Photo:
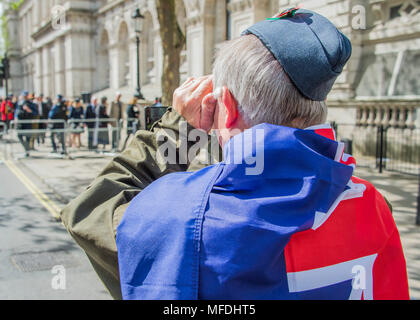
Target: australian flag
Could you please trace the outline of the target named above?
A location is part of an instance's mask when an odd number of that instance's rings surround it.
[[[143,191],[131,202],[117,231],[117,245],[123,298],[149,300],[157,299],[174,300],[214,299],[219,300],[304,299],[408,299],[408,290],[406,268],[398,233],[390,211],[384,200],[372,185],[353,176],[355,160],[344,153],[344,145],[336,141],[333,130],[327,125],[305,130],[262,124],[234,137],[224,148],[224,161],[194,173],[180,173],[170,174],[156,181]]]

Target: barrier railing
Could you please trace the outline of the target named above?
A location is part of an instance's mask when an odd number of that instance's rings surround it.
[[[78,124],[78,125],[82,124],[84,125],[95,124],[95,127],[90,129],[95,129],[98,125],[109,124],[114,124],[113,128],[114,127],[118,127],[119,123],[120,122],[116,119],[110,118],[101,118],[99,119],[69,119],[67,122],[68,125],[74,124]]]
[[[336,130],[338,140],[345,142],[349,153],[353,154],[358,162],[358,166],[369,167],[373,169],[377,169],[380,174],[386,171],[397,172],[403,174],[414,175],[420,178],[420,130],[416,128],[400,126],[401,127],[380,125],[376,126],[371,125],[343,124],[334,123],[333,125]],[[420,226],[420,179],[419,180],[417,204],[416,224]]]
[[[146,129],[144,128],[140,128],[140,120],[136,118],[130,118],[126,120],[127,126],[127,132],[132,132],[130,133],[135,134],[138,130],[142,129]],[[122,119],[121,121],[123,121]]]
[[[10,122],[10,130],[14,130],[16,134],[20,135],[31,134],[37,134],[49,132],[54,132],[58,133],[67,131],[66,126],[66,120],[47,120],[37,119],[35,120],[14,120]],[[44,129],[40,129],[38,125],[44,125],[47,127]],[[58,126],[55,129],[54,126]],[[31,128],[28,127],[31,126]]]
[[[72,134],[87,134],[88,148],[90,150],[94,149],[98,145],[112,145],[112,149],[117,150],[120,144],[125,123],[129,133],[135,134],[138,130],[142,129],[138,118],[132,118],[125,120],[119,120],[111,118],[101,118],[99,119],[70,119],[67,121],[59,119],[57,120],[46,119],[22,120],[15,120],[10,122],[10,131],[17,136],[21,142],[22,137],[29,139],[36,139],[41,135],[55,135],[64,134],[66,142],[71,141],[67,138]],[[62,139],[58,135],[59,140]]]
[[[401,128],[381,125],[377,126],[365,126],[350,124],[334,124],[336,131],[339,140],[346,143],[351,150],[347,152],[352,154],[358,159],[359,165],[377,169],[381,173],[385,170],[406,174],[415,175],[419,175],[420,169],[420,130],[411,128]]]
[[[150,130],[153,124],[160,119],[167,110],[167,107],[145,107],[141,112],[139,118],[133,118],[117,120],[112,118],[90,119],[70,119],[67,121],[60,119],[53,120],[51,119],[40,119],[22,120],[16,119],[10,122],[9,128],[10,132],[16,135],[23,145],[22,139],[27,140],[24,144],[29,144],[29,140],[32,149],[34,140],[42,136],[42,142],[48,133],[53,140],[56,136],[62,143],[64,133],[64,150],[69,143],[72,147],[72,142],[68,143],[71,139],[67,138],[73,134],[87,134],[88,150],[96,149],[96,145],[112,145],[112,150],[118,150],[123,135],[121,130],[126,129],[127,138],[123,146],[125,146],[130,135],[134,135],[139,130]],[[1,138],[8,128],[3,123],[0,123],[0,136]],[[56,145],[53,141],[53,148],[56,149]]]

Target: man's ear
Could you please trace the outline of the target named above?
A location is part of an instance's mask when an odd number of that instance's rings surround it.
[[[226,128],[231,128],[238,119],[239,115],[238,107],[238,103],[229,90],[226,86],[224,88],[223,86],[222,100],[224,105],[226,109]]]

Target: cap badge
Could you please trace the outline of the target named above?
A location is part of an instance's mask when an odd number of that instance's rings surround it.
[[[293,17],[295,16],[297,11],[302,8],[303,5],[300,5],[294,8],[289,9],[278,14],[271,18],[267,18],[267,20],[271,20],[272,21],[287,18]]]

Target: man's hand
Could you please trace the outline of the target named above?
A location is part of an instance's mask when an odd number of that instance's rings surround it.
[[[190,78],[180,87],[174,92],[173,101],[173,106],[177,112],[181,114],[188,122],[189,124],[198,129],[201,129],[207,132],[212,128],[214,120],[214,114],[217,103],[212,94],[213,88],[213,76],[206,76],[199,78]]]

